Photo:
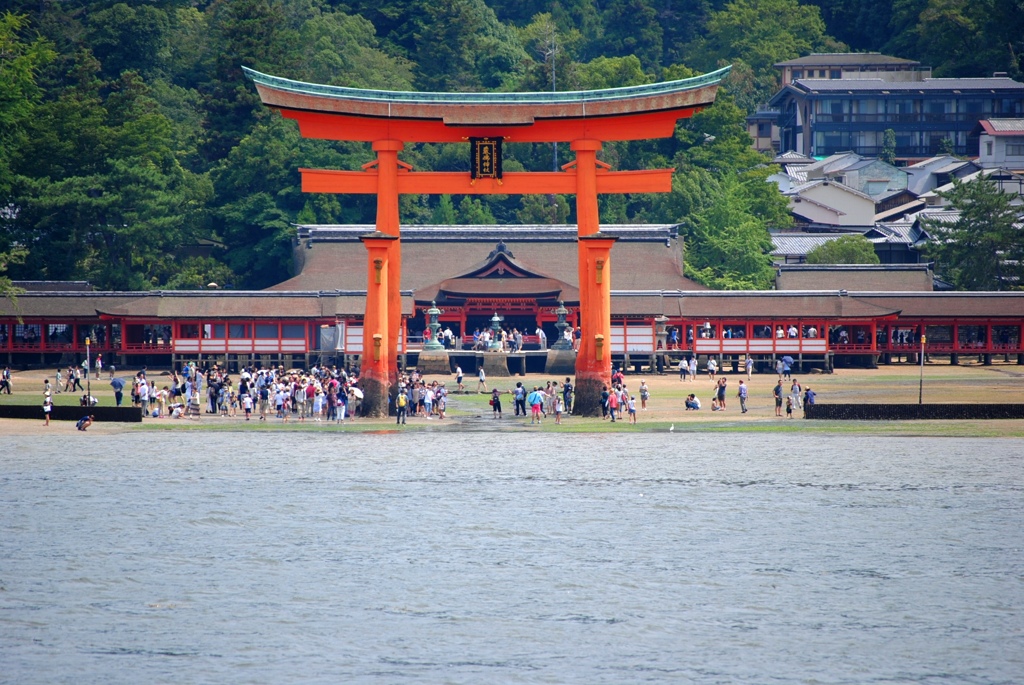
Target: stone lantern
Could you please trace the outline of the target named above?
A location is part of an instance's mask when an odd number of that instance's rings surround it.
[[[569,311],[565,307],[563,301],[559,301],[559,307],[552,311],[558,316],[555,326],[558,331],[557,339],[551,347],[554,350],[572,350],[572,344],[570,340],[565,337],[565,332],[569,325],[566,320]]]
[[[654,318],[656,342],[656,349],[666,349],[667,337],[667,329],[666,325],[669,319],[665,315],[660,315]]]
[[[487,351],[501,351],[502,348],[499,335],[503,319],[496,312],[491,319],[491,340]]]
[[[438,320],[439,315],[443,313],[436,305],[436,301],[432,301],[430,308],[425,312],[429,318],[430,340],[424,344],[423,349],[430,351],[440,351],[445,349],[443,344],[439,343],[439,335],[441,326]]]

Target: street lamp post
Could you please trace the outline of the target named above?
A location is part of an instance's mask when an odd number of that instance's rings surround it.
[[[90,337],[86,337],[85,341],[86,351],[86,358],[87,366],[86,364],[85,374],[87,382],[87,406],[91,406],[91,389],[90,374],[89,372],[91,367],[90,354],[90,349],[91,341]]]
[[[920,360],[920,369],[919,392],[919,405],[923,403],[923,376],[925,353],[926,334],[922,333],[921,337]]]

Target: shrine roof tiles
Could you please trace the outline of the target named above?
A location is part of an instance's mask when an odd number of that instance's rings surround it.
[[[136,299],[146,293],[130,292],[57,291],[24,292],[13,300],[9,298],[0,298],[0,316],[43,317],[95,318],[97,309],[104,308],[117,307]]]

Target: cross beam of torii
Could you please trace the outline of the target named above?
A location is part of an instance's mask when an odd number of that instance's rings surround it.
[[[400,194],[576,194],[579,245],[578,260],[581,323],[584,334],[576,359],[576,412],[587,415],[598,413],[601,387],[610,383],[610,336],[611,250],[614,239],[601,233],[597,200],[598,193],[670,192],[673,169],[615,171],[595,157],[603,142],[671,137],[677,121],[713,104],[719,83],[729,71],[729,67],[701,77],[647,85],[591,91],[539,93],[424,93],[364,90],[298,82],[245,70],[256,85],[264,104],[297,121],[303,138],[372,142],[377,158],[358,171],[300,169],[303,192],[377,194],[376,232],[363,238],[368,252],[368,281],[361,380],[369,413],[386,414],[388,387],[397,372],[398,332],[401,328],[400,292],[401,258],[398,199]],[[397,158],[406,142],[463,142],[473,139],[529,143],[568,142],[577,158],[557,172],[513,172],[504,174],[485,164],[484,179],[467,172],[417,172]]]

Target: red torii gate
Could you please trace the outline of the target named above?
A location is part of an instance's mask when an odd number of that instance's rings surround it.
[[[599,232],[598,193],[670,192],[673,169],[615,172],[595,157],[603,142],[671,137],[677,122],[712,104],[719,84],[729,67],[701,77],[640,86],[591,91],[539,93],[422,93],[365,90],[297,82],[244,69],[255,84],[264,104],[297,121],[303,138],[370,142],[378,157],[358,171],[300,169],[304,192],[377,194],[376,233],[363,237],[368,253],[368,279],[361,372],[365,405],[371,414],[386,414],[388,386],[396,379],[401,315],[400,286],[401,258],[398,199],[400,194],[576,194],[579,245],[578,262],[581,325],[584,333],[576,359],[576,413],[597,414],[602,386],[610,383],[610,336],[611,248],[615,239]],[[477,172],[415,172],[397,157],[406,142],[465,142],[471,140],[543,143],[569,142],[577,158],[557,172],[500,172],[500,164]]]

